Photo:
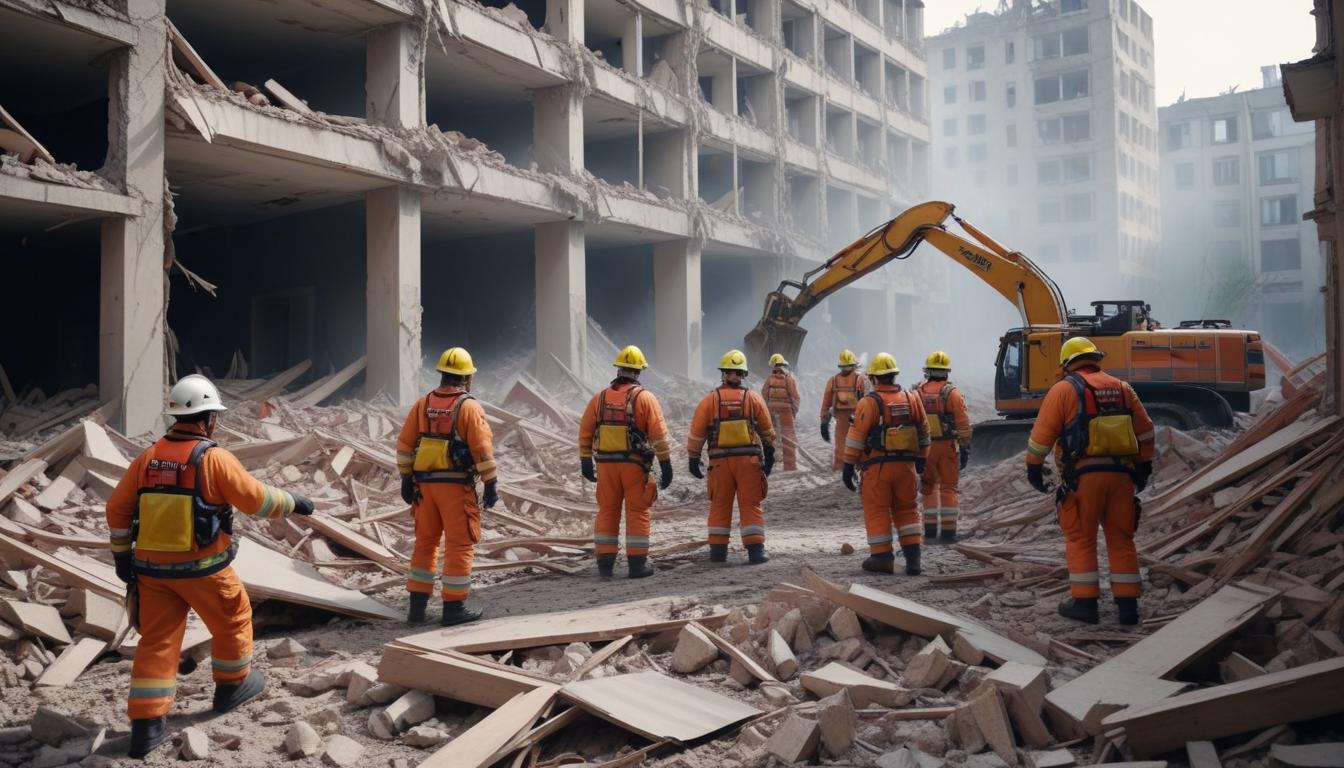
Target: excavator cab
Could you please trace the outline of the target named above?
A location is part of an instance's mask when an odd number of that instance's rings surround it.
[[[1151,318],[1151,306],[1142,300],[1110,300],[1090,302],[1095,312],[1088,321],[1093,325],[1093,335],[1121,335],[1133,331],[1153,331],[1160,325]]]

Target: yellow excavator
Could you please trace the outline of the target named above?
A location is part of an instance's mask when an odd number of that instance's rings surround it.
[[[1249,410],[1250,393],[1265,387],[1264,351],[1258,332],[1232,328],[1227,320],[1183,321],[1175,328],[1165,328],[1150,316],[1149,305],[1140,300],[1093,301],[1091,315],[1071,315],[1056,283],[1025,255],[1008,249],[954,213],[953,204],[935,201],[918,204],[857,240],[798,281],[786,280],[767,296],[762,319],[744,340],[752,370],[765,368],[768,356],[777,352],[796,360],[807,332],[799,324],[805,314],[827,296],[896,259],[906,259],[925,241],[992,287],[1018,310],[1023,324],[1002,334],[995,367],[995,405],[1001,419],[974,424],[972,455],[977,463],[995,461],[1024,451],[1031,425],[1047,390],[1060,378],[1058,355],[1061,344],[1070,336],[1086,335],[1106,353],[1105,369],[1132,384],[1155,422],[1183,429],[1233,426],[1234,413]],[[947,219],[955,221],[972,239],[947,231]]]

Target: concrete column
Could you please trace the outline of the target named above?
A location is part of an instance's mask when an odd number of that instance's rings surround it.
[[[798,54],[803,58],[814,63],[818,62],[820,48],[818,43],[821,25],[817,14],[809,12],[796,21],[796,37],[799,50]]]
[[[746,84],[746,98],[756,119],[757,126],[767,132],[774,132],[780,118],[780,90],[777,76],[770,74],[750,78]]]
[[[584,170],[583,102],[578,89],[565,85],[533,91],[533,140],[535,160],[542,171],[560,174],[575,174]]]
[[[779,42],[782,30],[781,7],[780,0],[747,0],[754,23],[753,27],[758,35],[771,42]]]
[[[701,250],[699,245],[690,239],[654,244],[655,339],[656,353],[655,364],[662,370],[696,379],[702,377]]]
[[[635,77],[643,77],[643,50],[642,13],[636,11],[633,16],[627,19],[622,33],[622,66],[625,71]]]
[[[425,101],[423,81],[420,75],[420,61],[424,53],[419,49],[419,35],[412,24],[394,24],[371,31],[366,38],[366,119],[389,126],[415,128],[425,123]]]
[[[643,142],[643,168],[646,188],[663,187],[676,199],[686,199],[697,195],[698,166],[695,161],[695,153],[690,141],[688,131],[674,130],[651,134],[645,134]]]
[[[127,14],[140,35],[141,44],[110,55],[109,92],[108,160],[104,172],[116,185],[143,203],[141,216],[104,219],[101,228],[100,328],[99,377],[100,399],[120,406],[112,424],[130,437],[160,428],[165,401],[165,369],[166,275],[164,261],[164,89],[166,46],[165,0],[127,0]]]
[[[557,39],[577,42],[581,44],[585,43],[584,10],[584,0],[546,0],[546,10],[545,31]]]
[[[736,59],[731,59],[726,72],[712,74],[711,98],[713,107],[728,115],[737,115],[737,94]]]
[[[580,377],[584,376],[584,364],[587,347],[586,268],[585,233],[581,222],[562,221],[536,225],[534,232],[536,299],[536,373],[545,379],[556,373],[551,355]]]
[[[394,186],[366,193],[366,236],[367,270],[366,293],[366,340],[367,360],[364,389],[369,397],[385,391],[401,406],[411,405],[419,395],[422,363],[421,246],[421,202],[419,192],[402,187]]]
[[[750,218],[752,211],[760,211],[762,215],[761,224],[777,222],[778,214],[778,202],[780,197],[779,182],[782,177],[782,168],[775,162],[766,163],[742,162],[740,183],[744,189],[742,204],[742,213]]]

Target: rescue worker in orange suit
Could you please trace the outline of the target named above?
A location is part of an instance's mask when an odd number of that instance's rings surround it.
[[[396,442],[402,499],[413,507],[415,538],[407,584],[409,595],[408,624],[424,623],[435,579],[435,567],[441,545],[444,551],[441,576],[442,627],[478,620],[483,613],[464,604],[470,593],[474,547],[480,538],[480,508],[492,509],[498,500],[492,436],[482,407],[469,392],[476,368],[467,350],[454,346],[442,354],[435,369],[441,373],[440,386],[419,399],[411,408]],[[478,503],[476,481],[483,482],[483,497]]]
[[[827,381],[821,402],[820,431],[823,440],[831,443],[830,423],[833,416],[837,423],[837,437],[834,444],[833,470],[840,470],[844,463],[845,449],[842,436],[847,433],[859,401],[869,389],[868,382],[857,371],[858,359],[852,351],[845,349],[840,353],[838,362],[839,372]]]
[[[784,471],[793,471],[797,470],[796,459],[796,449],[797,437],[795,429],[795,419],[801,404],[796,378],[788,370],[788,363],[781,354],[776,353],[771,356],[769,363],[772,367],[772,371],[763,383],[762,394],[781,438],[783,467]]]
[[[657,490],[669,487],[673,478],[667,427],[658,399],[638,384],[640,372],[648,366],[645,356],[637,346],[627,346],[615,357],[616,376],[611,385],[594,396],[583,413],[579,429],[579,455],[583,477],[597,484],[597,515],[594,522],[594,546],[600,578],[612,578],[620,539],[621,509],[625,507],[626,531],[625,544],[629,578],[642,578],[653,575],[654,570],[648,560],[650,528],[650,508],[657,496]],[[650,473],[654,458],[659,462],[660,477],[656,488]]]
[[[923,506],[924,538],[931,542],[952,543],[956,541],[958,519],[960,512],[959,474],[969,462],[972,431],[965,400],[960,390],[948,381],[951,369],[950,356],[944,351],[935,351],[926,358],[925,380],[915,389],[922,399],[929,423],[932,440],[926,470],[922,476],[920,489]]]
[[[768,409],[763,399],[744,385],[748,372],[746,356],[740,350],[731,350],[719,360],[722,384],[701,400],[694,413],[687,444],[690,474],[699,479],[706,479],[701,467],[702,451],[708,442],[709,464],[707,472],[707,485],[710,507],[708,525],[709,561],[726,563],[734,498],[738,503],[740,537],[752,565],[769,561],[765,551],[763,502],[767,493],[767,478],[774,464],[776,436]]]
[[[195,610],[210,631],[214,712],[229,712],[260,694],[265,685],[263,672],[252,667],[253,635],[250,602],[242,581],[231,565],[239,545],[232,538],[232,511],[269,519],[311,514],[314,506],[308,498],[260,483],[249,474],[235,456],[212,440],[219,414],[226,410],[214,385],[202,375],[188,375],[172,386],[166,413],[177,420],[167,433],[132,462],[107,502],[106,514],[117,577],[138,593],[138,625],[141,636],[133,660],[128,706],[132,727],[129,756],[141,759],[166,739],[166,717],[174,700],[176,673],[189,610]]]
[[[1110,570],[1111,591],[1116,603],[1119,624],[1133,625],[1139,622],[1138,599],[1141,593],[1139,561],[1134,539],[1140,511],[1136,493],[1144,489],[1151,474],[1155,443],[1154,425],[1131,385],[1101,370],[1099,363],[1104,354],[1087,338],[1073,337],[1062,345],[1059,359],[1065,375],[1047,392],[1032,430],[1026,456],[1028,481],[1042,494],[1056,490],[1044,480],[1044,460],[1054,447],[1062,483],[1056,495],[1059,522],[1065,538],[1071,596],[1059,605],[1058,612],[1065,617],[1094,624],[1099,621],[1100,582],[1097,549],[1097,530],[1100,525],[1105,537]]]
[[[906,574],[917,575],[921,572],[921,551],[922,533],[917,494],[919,478],[925,472],[930,443],[929,426],[920,395],[902,390],[894,381],[900,370],[891,354],[879,353],[869,363],[868,374],[875,382],[874,391],[861,398],[844,443],[843,482],[850,491],[857,491],[856,478],[861,474],[861,495],[870,556],[862,562],[862,570],[894,574],[893,528],[905,560]]]

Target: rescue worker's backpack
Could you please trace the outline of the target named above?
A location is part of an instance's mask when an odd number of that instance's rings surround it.
[[[918,389],[924,405],[930,430],[930,436],[932,440],[954,440],[958,438],[955,416],[948,411],[948,400],[951,394],[957,388],[949,382],[945,381],[937,394],[931,394],[925,389],[925,385],[935,380],[930,380],[921,384]]]
[[[1064,380],[1070,383],[1077,394],[1078,412],[1074,422],[1066,428],[1062,437],[1065,463],[1072,464],[1081,459],[1094,458],[1133,459],[1140,453],[1127,393],[1121,381],[1103,373],[1102,387],[1095,386],[1088,376],[1076,371],[1067,374]]]
[[[766,380],[766,400],[768,405],[783,405],[791,408],[793,404],[790,397],[787,374],[772,372]]]
[[[185,461],[155,455],[158,445],[152,450],[146,466],[146,485],[139,488],[136,509],[132,523],[132,536],[136,552],[177,553],[203,549],[214,543],[222,533],[232,533],[232,509],[229,504],[213,505],[206,502],[201,491],[202,478],[201,461],[206,452],[218,444],[205,437],[167,438],[170,443],[193,443]],[[184,471],[191,469],[194,476],[190,487],[182,485]],[[179,451],[183,446],[173,446]]]
[[[422,430],[417,439],[412,475],[416,482],[426,482],[473,483],[475,478],[474,465],[469,446],[460,436],[458,426],[460,409],[467,400],[475,399],[467,392],[442,395],[431,391],[424,399]],[[433,398],[452,399],[447,408],[430,406]]]
[[[866,460],[863,465],[892,461],[915,461],[920,450],[918,428],[913,419],[913,393],[900,390],[890,392],[876,391],[869,393],[866,397],[871,398],[877,408],[878,420],[868,433],[866,447],[871,453],[878,454]]]
[[[643,432],[636,427],[634,415],[636,401],[643,388],[634,384],[624,391],[617,390],[614,384],[603,391],[598,413],[598,422],[593,458],[598,462],[634,462],[647,464],[651,462],[654,455]]]
[[[842,374],[836,374],[832,380],[833,411],[855,411],[860,398],[864,394],[859,373],[852,373],[853,384],[844,384],[840,381]]]
[[[722,387],[715,390],[716,403],[715,416],[710,428],[709,458],[745,455],[760,455],[762,450],[754,438],[756,427],[754,420],[746,414],[746,405],[748,401],[748,391],[742,388]]]

